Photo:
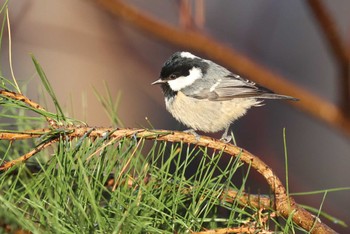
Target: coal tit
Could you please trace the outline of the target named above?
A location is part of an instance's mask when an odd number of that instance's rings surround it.
[[[261,106],[264,99],[279,99],[298,100],[292,97],[276,94],[270,90],[259,85],[249,80],[232,73],[225,68],[209,60],[203,59],[188,52],[176,52],[165,62],[161,70],[159,79],[151,84],[160,84],[165,98],[166,109],[179,121],[194,130],[199,130],[205,132],[216,132],[225,129],[221,139],[226,142],[230,142],[231,138],[228,134],[229,127],[233,121],[246,114],[247,110],[254,106]]]

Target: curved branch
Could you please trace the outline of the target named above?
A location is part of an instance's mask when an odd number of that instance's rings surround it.
[[[58,141],[59,138],[55,139],[53,139],[38,146],[29,152],[23,155],[18,158],[2,164],[0,167],[0,171],[8,170],[10,168],[20,163],[22,163],[30,158],[42,150],[51,145],[55,142]]]
[[[322,1],[318,0],[308,0],[307,2],[310,8],[314,14],[317,20],[320,25],[322,31],[323,31],[324,35],[327,39],[330,47],[335,56],[339,63],[348,63],[349,59],[349,55],[348,55],[346,46],[345,45],[342,41],[341,37],[336,27],[336,25],[330,15],[327,11]]]
[[[258,194],[251,194],[236,190],[232,189],[227,189],[223,191],[217,191],[214,197],[219,197],[220,200],[229,203],[233,203],[235,200],[242,204],[247,205],[247,204],[257,209],[270,209],[271,207],[275,207],[275,203],[273,199],[266,195]],[[125,184],[127,184],[129,188],[134,188],[138,186],[138,183],[135,183],[134,178],[129,177],[125,180],[119,181],[115,180],[113,176],[113,179],[111,179],[107,182],[107,186],[108,186],[112,189],[113,186],[119,186]],[[181,192],[185,194],[191,195],[196,188],[194,186],[189,188],[182,188]],[[146,183],[152,180],[150,176],[144,179]],[[205,199],[204,197],[201,199]]]
[[[253,168],[265,178],[275,196],[275,204],[277,212],[284,217],[288,219],[290,215],[295,223],[304,229],[312,232],[313,233],[334,233],[334,231],[326,225],[322,223],[311,214],[297,204],[294,199],[288,196],[284,187],[281,181],[274,173],[270,167],[264,163],[261,159],[245,150],[231,144],[224,143],[218,140],[209,137],[201,136],[199,140],[194,135],[182,132],[175,131],[136,129],[119,129],[109,128],[73,127],[68,127],[65,133],[62,132],[65,136],[71,139],[84,137],[88,137],[93,139],[103,137],[107,136],[108,134],[110,139],[121,139],[125,137],[133,138],[134,137],[142,139],[151,140],[173,142],[181,142],[206,147],[220,151],[223,151],[233,157],[239,156],[241,161],[249,165]],[[25,161],[39,151],[38,148],[32,151],[28,155],[7,163],[0,168],[0,170],[5,170],[13,166],[18,163]],[[58,140],[61,134],[56,134],[51,141],[41,146],[46,147],[54,141]]]
[[[46,111],[45,109],[35,102],[31,100],[25,96],[19,93],[14,92],[6,90],[0,90],[0,95],[1,95],[7,98],[15,100],[20,101],[35,109],[42,111]],[[45,117],[50,126],[55,127],[56,127],[57,124],[56,121],[49,117]]]
[[[156,37],[185,48],[206,54],[227,67],[232,69],[244,76],[248,77],[256,82],[268,87],[277,92],[285,94],[299,98],[301,101],[290,104],[323,121],[350,136],[350,120],[340,108],[333,104],[288,81],[280,75],[274,73],[249,59],[232,48],[233,47],[226,46],[210,37],[201,33],[194,31],[182,30],[170,25],[163,23],[151,16],[139,11],[134,8],[129,6],[122,1],[104,0],[96,0],[100,5],[113,14]]]

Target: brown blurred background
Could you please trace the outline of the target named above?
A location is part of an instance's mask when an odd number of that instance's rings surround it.
[[[184,49],[163,41],[134,27],[130,24],[111,14],[95,1],[69,0],[26,0],[28,1],[10,1],[10,16],[12,31],[12,50],[15,75],[21,83],[28,83],[28,96],[35,100],[39,97],[38,78],[31,78],[35,72],[29,53],[33,53],[42,65],[54,89],[61,104],[70,116],[86,121],[91,126],[111,126],[110,121],[94,95],[93,87],[105,95],[103,82],[106,82],[114,97],[121,93],[120,116],[126,127],[148,126],[146,116],[156,128],[171,129],[184,129],[165,110],[163,97],[160,88],[149,85],[157,78],[162,64],[173,52]],[[205,1],[205,23],[202,32],[235,49],[278,74],[333,103],[337,103],[339,90],[338,71],[333,57],[310,9],[303,0],[289,1],[265,0],[266,1],[228,0]],[[286,126],[290,179],[290,192],[298,192],[350,186],[350,139],[348,135],[323,123],[284,102],[269,101],[266,106],[250,110],[247,116],[234,123],[233,128],[238,145],[261,157],[283,179],[285,174],[282,130]],[[143,0],[126,1],[166,23],[178,25],[179,17],[179,1]],[[325,0],[323,2],[334,19],[343,40],[350,46],[350,0]],[[328,193],[323,207],[323,211],[344,220],[350,226],[350,191]],[[297,202],[319,208],[323,195],[296,197]],[[8,42],[5,38],[1,64],[7,64]],[[340,232],[350,231],[336,225],[330,225]],[[8,67],[4,67],[5,73],[10,78]]]

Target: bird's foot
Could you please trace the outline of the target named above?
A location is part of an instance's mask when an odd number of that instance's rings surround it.
[[[183,132],[188,133],[194,135],[197,141],[199,141],[200,137],[200,135],[196,133],[194,129],[186,129],[188,130],[184,130]]]
[[[230,143],[232,139],[232,136],[228,135],[224,136],[222,136],[220,140],[221,141],[225,143]]]
[[[234,136],[232,132],[231,131],[229,135],[229,127],[227,127],[224,132],[220,140],[221,141],[225,143],[230,143],[232,141],[233,144],[236,145],[236,142]]]

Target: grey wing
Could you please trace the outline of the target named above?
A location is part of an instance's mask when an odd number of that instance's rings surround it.
[[[234,73],[225,74],[225,75],[218,78],[208,80],[202,79],[203,80],[198,80],[193,84],[191,89],[187,89],[183,90],[184,94],[198,99],[206,99],[214,101],[221,101],[230,100],[234,98],[243,98],[250,97],[254,98],[271,99],[295,99],[295,98],[288,96],[276,94],[270,90],[259,85],[249,80],[243,78],[238,75],[232,74]]]

